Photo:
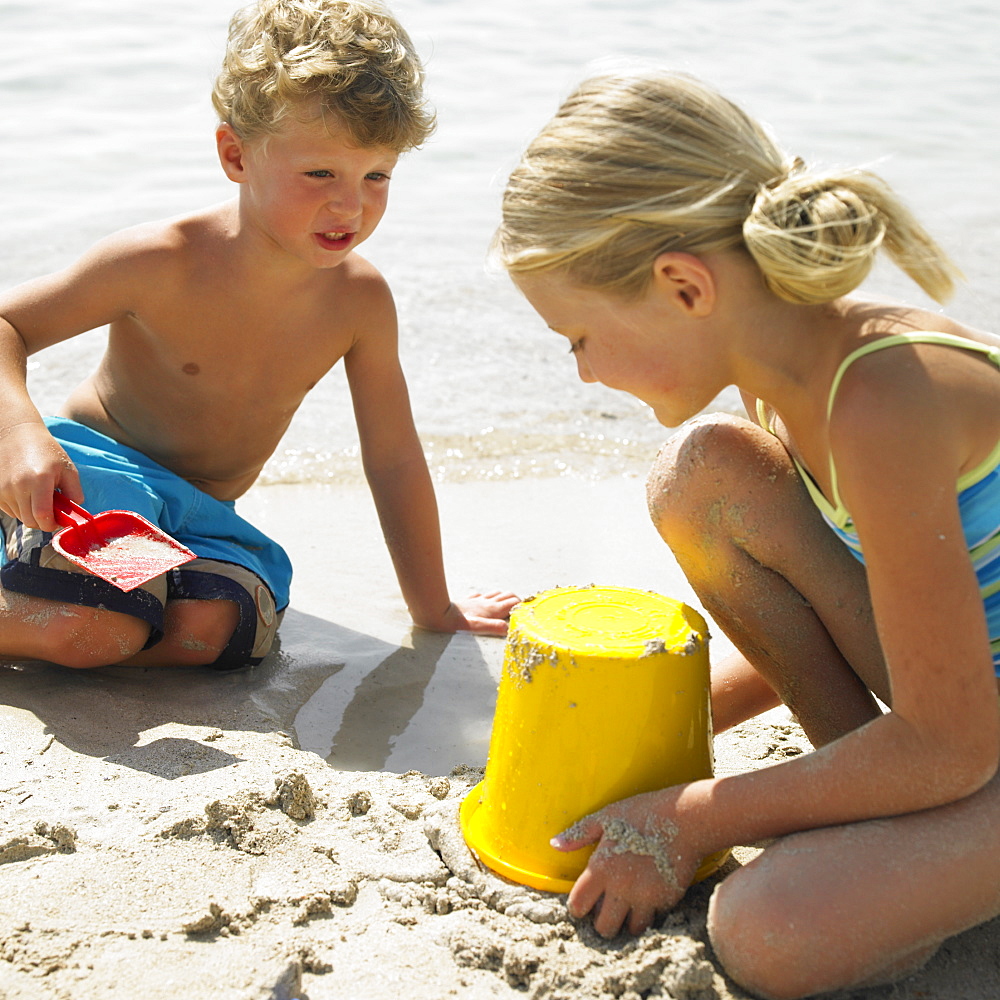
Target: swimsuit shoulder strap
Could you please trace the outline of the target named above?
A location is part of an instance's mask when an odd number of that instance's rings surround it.
[[[773,427],[773,423],[769,420],[766,405],[761,398],[756,398],[756,413],[758,421],[761,427],[773,435],[774,432]]]
[[[844,374],[853,362],[864,356],[879,350],[903,344],[927,343],[955,347],[985,354],[1000,370],[1000,348],[992,347],[960,336],[938,332],[918,331],[918,332],[889,335],[869,342],[849,353],[841,363],[831,383],[827,406],[827,419],[831,415],[836,394]],[[831,454],[829,458],[829,468],[832,498],[836,511],[843,511],[843,506],[839,493],[835,465]]]
[[[835,396],[843,376],[852,363],[861,357],[882,349],[903,344],[927,343],[956,347],[981,353],[987,356],[1000,369],[1000,348],[990,346],[955,335],[929,332],[915,332],[890,335],[867,343],[848,354],[841,363],[832,381],[828,397],[827,414],[828,419],[832,411]]]

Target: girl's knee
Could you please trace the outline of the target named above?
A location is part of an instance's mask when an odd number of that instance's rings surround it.
[[[767,1000],[789,1000],[810,995],[810,987],[802,981],[802,967],[810,962],[796,945],[794,917],[766,887],[757,885],[754,878],[746,879],[747,871],[743,870],[731,876],[716,888],[710,901],[708,915],[708,933],[716,956],[728,975],[748,991]]]
[[[843,900],[829,902],[821,885],[796,864],[775,866],[763,856],[716,887],[709,904],[708,930],[714,953],[729,976],[748,991],[767,1000],[796,1000],[850,988],[864,988],[890,983],[918,970],[937,951],[937,942],[898,943],[894,949],[882,946],[876,934],[863,935],[864,917]],[[803,843],[798,849],[810,851]]]
[[[772,457],[762,462],[762,452],[769,453],[777,443],[775,439],[747,420],[727,414],[712,414],[695,418],[673,435],[657,456],[647,479],[646,490],[649,513],[660,534],[670,544],[675,531],[689,532],[700,524],[708,527],[719,518],[721,506],[734,488],[744,489],[749,481],[772,475]]]

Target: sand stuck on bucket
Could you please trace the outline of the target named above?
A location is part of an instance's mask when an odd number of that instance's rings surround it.
[[[589,813],[626,797],[713,775],[707,626],[701,614],[680,602],[645,590],[595,586],[549,590],[519,605],[512,614],[484,778],[463,801],[459,819],[468,846],[486,867],[518,883],[551,892],[568,892],[585,867],[593,847],[565,854],[549,846],[550,839]],[[696,877],[703,878],[717,869],[728,852],[706,859]]]

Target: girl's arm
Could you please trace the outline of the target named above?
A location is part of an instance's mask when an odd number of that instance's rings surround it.
[[[395,312],[387,288],[365,315],[371,326],[353,345],[344,360],[352,395],[364,468],[404,599],[415,623],[437,631],[470,630],[486,634],[505,635],[510,609],[519,601],[515,595],[505,592],[472,595],[464,601],[454,602],[449,597],[444,570],[438,510],[433,486],[413,420],[405,378],[398,360]]]
[[[624,920],[636,932],[682,896],[701,858],[724,847],[803,830],[932,808],[971,794],[993,777],[1000,752],[997,694],[981,597],[967,551],[956,502],[956,480],[970,450],[970,434],[910,385],[896,394],[859,388],[852,400],[847,382],[837,403],[848,416],[836,420],[831,432],[843,499],[853,514],[865,553],[874,611],[892,683],[892,711],[806,757],[747,774],[700,781],[618,803],[588,818],[560,838],[558,846],[571,850],[600,839],[600,845],[570,895],[571,912],[581,916],[602,900],[595,926],[602,934],[614,935]]]

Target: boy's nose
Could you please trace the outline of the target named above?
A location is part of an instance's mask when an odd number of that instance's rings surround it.
[[[354,188],[346,185],[338,186],[331,192],[328,204],[342,214],[356,216],[361,214],[363,201],[361,192]]]

